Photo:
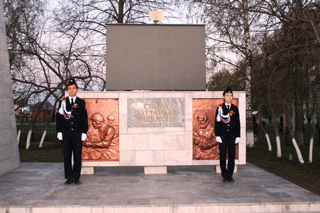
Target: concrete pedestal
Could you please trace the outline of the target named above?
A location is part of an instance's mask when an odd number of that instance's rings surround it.
[[[167,167],[165,166],[152,167],[148,166],[149,167],[144,167],[144,173],[147,174],[166,174],[167,172]]]
[[[81,174],[85,174],[83,175],[90,174],[94,174],[94,167],[82,167],[81,172]]]

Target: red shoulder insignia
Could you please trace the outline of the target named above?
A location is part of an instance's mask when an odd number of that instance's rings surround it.
[[[239,107],[237,105],[233,104],[235,107]]]
[[[63,97],[59,100],[65,100],[66,98],[67,97]]]
[[[224,104],[222,103],[217,106],[222,106]]]

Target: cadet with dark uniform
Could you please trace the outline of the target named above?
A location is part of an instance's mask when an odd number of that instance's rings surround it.
[[[82,141],[86,141],[85,140],[87,136],[86,134],[88,130],[88,123],[86,106],[84,100],[76,96],[78,91],[78,86],[74,79],[70,79],[67,85],[67,89],[69,96],[61,99],[59,102],[58,111],[56,115],[56,124],[57,138],[63,141],[64,170],[66,180],[65,184],[70,184],[74,182],[76,184],[81,184],[80,180],[81,167],[81,163]],[[74,165],[72,167],[72,160],[71,162],[72,152],[73,154]]]
[[[222,174],[223,181],[234,182],[233,175],[235,164],[235,144],[239,143],[240,139],[240,120],[238,107],[231,103],[233,98],[233,92],[229,86],[223,93],[224,103],[217,107],[216,114],[215,130],[216,140],[219,144],[220,160],[220,166]],[[228,151],[228,165],[226,168],[226,154]]]

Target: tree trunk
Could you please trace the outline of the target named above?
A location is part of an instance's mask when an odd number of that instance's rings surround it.
[[[50,117],[49,119],[47,115],[46,119],[47,118],[43,134],[39,144],[39,148],[42,148],[43,146],[44,140],[47,133],[47,131],[50,121]]]
[[[118,4],[119,5],[118,20],[117,19],[118,23],[124,23],[124,5],[125,1],[124,0],[120,0]]]
[[[302,82],[303,76],[303,64],[302,60],[304,52],[302,48],[298,48],[294,49],[294,76],[294,97],[295,119],[295,129],[294,136],[296,139],[299,145],[303,145],[303,116],[304,118],[303,109],[303,105],[302,96],[303,98],[302,90],[303,86]],[[305,40],[303,37],[303,33],[300,32],[294,29],[293,33],[293,37],[294,45],[304,44]],[[297,0],[295,7],[295,14],[297,18],[301,18],[302,6],[302,2],[301,0]]]
[[[290,122],[290,117],[286,112],[287,117],[286,115],[287,119],[287,124],[288,128],[291,138],[293,144],[297,154],[298,159],[301,164],[304,164],[304,161],[300,150],[295,138],[294,139],[294,134],[293,134]]]
[[[309,151],[309,163],[312,163],[313,153],[313,145],[314,139],[316,132],[316,126],[314,123],[313,128],[313,132],[310,140]]]
[[[278,127],[276,123],[276,117],[271,103],[270,92],[269,90],[268,92],[268,105],[269,105],[272,117],[272,119],[273,119],[275,123],[274,125],[276,137],[277,151],[277,157],[281,158],[280,157],[282,156],[281,149],[281,143],[279,135],[279,131]]]
[[[26,143],[26,149],[29,149],[31,142],[32,131],[32,127],[31,127],[28,133]]]
[[[249,17],[248,2],[247,0],[243,0],[243,15],[244,31],[245,51],[246,56],[245,57],[246,80],[245,82],[246,100],[246,128],[247,136],[246,134],[247,144],[250,148],[254,146],[254,134],[253,130],[252,113],[251,102],[252,104],[251,87],[251,72],[250,53],[251,55],[250,38]]]
[[[40,113],[42,107],[45,102],[49,97],[48,95],[43,102],[39,105],[37,112],[34,117],[34,121],[33,119],[32,121],[29,132],[27,138],[26,145],[26,149],[29,149],[30,145],[32,132],[36,122],[37,118]]]
[[[294,92],[294,96],[295,120],[295,131],[294,136],[297,140],[299,144],[299,145],[303,145],[303,127],[304,123],[303,118],[304,116],[303,111],[303,107],[302,94],[300,94],[302,89],[302,68],[300,62],[298,62],[299,58],[295,56],[295,69],[294,74],[294,85],[295,87]]]
[[[264,133],[267,141],[268,147],[268,151],[272,151],[272,148],[269,136],[267,132],[261,123],[262,119],[261,114],[261,104],[259,104],[258,109],[258,117],[259,115],[260,126]]]
[[[277,157],[280,157],[278,158],[282,157],[281,147],[281,143],[279,134],[279,130],[276,123],[276,117],[275,115],[271,104],[269,100],[270,111],[271,109],[272,119],[273,119],[275,123],[274,125],[276,137],[277,151]]]
[[[24,118],[24,116],[21,120],[20,118],[20,123],[21,121],[18,133],[17,138],[18,145],[19,145],[21,134],[23,128]]]
[[[44,140],[46,136],[47,130],[44,130],[42,137],[39,144],[39,148],[42,148],[44,141]]]
[[[21,134],[21,130],[19,128],[17,136],[17,142],[19,146],[19,144]]]

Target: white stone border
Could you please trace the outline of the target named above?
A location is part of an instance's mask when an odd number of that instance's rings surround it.
[[[0,212],[8,212],[12,213],[16,212],[23,213],[30,213],[57,212],[61,213],[80,212],[117,212],[126,213],[155,212],[178,213],[190,213],[199,212],[203,213],[222,212],[292,212],[319,212],[320,206],[320,202],[298,202],[294,203],[286,202],[281,202],[279,203],[262,203],[258,204],[254,203],[241,203],[241,206],[239,203],[223,204],[218,203],[216,204],[179,204],[157,205],[125,205],[103,206],[83,206],[85,205],[69,206],[64,205],[60,206],[31,206],[33,205],[25,206],[0,206]]]

